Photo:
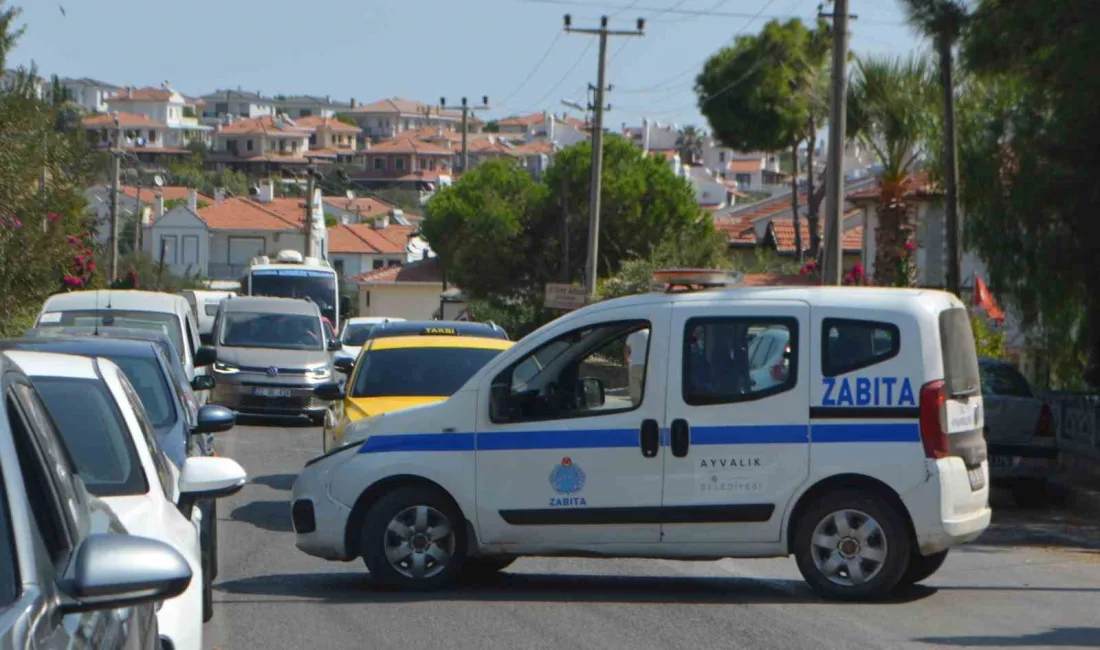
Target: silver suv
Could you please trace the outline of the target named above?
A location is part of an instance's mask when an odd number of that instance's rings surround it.
[[[159,646],[154,602],[182,594],[193,575],[185,559],[175,550],[159,541],[129,536],[107,505],[88,494],[81,479],[77,476],[40,399],[30,381],[6,355],[0,354],[3,397],[0,401],[0,607],[0,647],[45,650],[80,647],[153,649]]]
[[[313,390],[318,385],[333,380],[331,353],[341,348],[340,342],[328,336],[318,306],[308,300],[246,296],[223,302],[215,319],[212,339],[215,346],[213,372],[216,382],[210,401],[242,413],[283,416],[307,416],[317,424],[323,423],[328,404],[314,397]]]

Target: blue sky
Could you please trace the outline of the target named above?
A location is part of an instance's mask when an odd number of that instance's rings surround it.
[[[166,81],[185,94],[200,95],[218,88],[237,87],[269,94],[309,93],[365,103],[393,95],[426,102],[490,96],[489,118],[548,109],[561,113],[563,97],[584,103],[586,84],[596,78],[597,38],[562,32],[562,14],[572,13],[574,27],[597,26],[601,14],[609,14],[612,28],[631,29],[637,16],[648,19],[644,38],[613,38],[608,45],[608,81],[616,88],[607,98],[613,109],[605,118],[608,127],[639,123],[643,117],[663,122],[706,125],[695,105],[692,82],[703,60],[740,33],[754,33],[771,17],[814,17],[819,0],[318,0],[308,2],[283,0],[61,0],[64,16],[56,0],[10,0],[4,4],[21,6],[27,32],[8,60],[9,68],[34,61],[43,75],[90,76],[121,85],[156,85]],[[853,48],[858,54],[906,54],[926,46],[904,22],[899,0],[851,0]]]

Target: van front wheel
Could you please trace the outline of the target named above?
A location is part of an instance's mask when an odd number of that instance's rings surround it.
[[[901,516],[889,503],[876,495],[845,490],[825,495],[805,511],[796,523],[794,549],[799,570],[812,589],[826,598],[842,600],[874,600],[887,596],[899,582],[906,571],[910,560],[910,541]]]
[[[372,576],[380,584],[404,590],[431,590],[447,585],[460,573],[466,556],[466,544],[461,513],[449,498],[438,489],[427,486],[409,486],[396,489],[380,498],[370,509],[365,517],[361,535],[361,554]]]

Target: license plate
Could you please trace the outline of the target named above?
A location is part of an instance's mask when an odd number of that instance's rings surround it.
[[[985,487],[986,481],[985,473],[981,467],[968,470],[968,477],[972,491],[976,491]]]
[[[255,387],[253,395],[261,397],[287,397],[291,396],[291,389],[286,388]]]
[[[1017,461],[1017,457],[994,455],[990,457],[990,468],[1010,468],[1014,467]]]

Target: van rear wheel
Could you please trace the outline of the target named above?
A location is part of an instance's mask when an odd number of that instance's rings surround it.
[[[920,582],[930,577],[938,571],[944,563],[948,554],[948,549],[928,556],[921,555],[919,552],[913,552],[908,567],[899,584],[904,585],[912,585]]]
[[[448,585],[461,573],[466,554],[466,541],[463,533],[464,521],[460,512],[446,494],[435,488],[427,486],[409,486],[396,489],[381,497],[370,509],[365,517],[361,534],[361,554],[373,578],[382,585],[403,590],[423,591],[435,589]]]
[[[814,591],[827,598],[841,600],[875,600],[887,596],[899,582],[906,571],[910,560],[910,539],[901,515],[884,499],[875,495],[848,490],[844,490],[825,495],[804,511],[795,528],[794,552],[800,572]]]

